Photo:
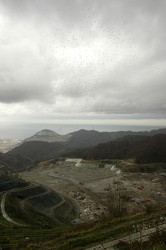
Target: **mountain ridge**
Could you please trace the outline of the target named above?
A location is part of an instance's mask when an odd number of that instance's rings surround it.
[[[42,159],[42,160],[50,158],[57,157],[66,152],[70,152],[74,150],[75,149],[81,149],[93,147],[103,143],[110,143],[108,142],[119,140],[120,138],[124,138],[126,136],[141,137],[139,138],[146,136],[148,137],[153,136],[157,134],[161,134],[161,131],[166,133],[166,129],[161,129],[163,130],[153,130],[149,132],[146,131],[142,132],[123,131],[115,132],[100,132],[93,130],[80,130],[69,134],[68,133],[66,138],[69,138],[66,140],[61,140],[53,142],[43,141],[26,141],[17,147],[8,152],[13,155],[20,154],[23,156],[32,160],[38,160]]]
[[[71,157],[82,158],[85,160],[90,160],[113,159],[121,159],[126,160],[130,159],[136,163],[146,164],[149,163],[166,162],[166,134],[158,134],[151,136],[127,136],[122,139],[118,140],[111,141],[106,143],[101,143],[96,146],[82,149],[77,149],[69,152],[63,155],[65,157]]]

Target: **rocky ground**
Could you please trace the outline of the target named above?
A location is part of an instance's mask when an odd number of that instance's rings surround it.
[[[117,182],[122,183],[127,199],[128,212],[133,213],[138,212],[151,206],[166,205],[166,178],[165,174],[159,173],[153,173],[149,174],[145,173],[122,173],[120,169],[116,165],[110,164],[106,164],[96,161],[81,161],[81,159],[67,159],[64,161],[45,161],[34,167],[20,174],[22,178],[29,181],[34,181],[46,185],[70,198],[76,203],[80,211],[80,218],[72,223],[79,223],[83,221],[87,221],[101,218],[104,216],[110,216],[111,212],[109,208],[110,198],[110,190],[116,186]]]

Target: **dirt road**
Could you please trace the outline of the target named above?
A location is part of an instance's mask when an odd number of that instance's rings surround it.
[[[20,223],[15,221],[9,217],[5,210],[5,203],[6,197],[8,193],[9,192],[7,192],[3,194],[1,202],[1,211],[4,218],[8,221],[18,226],[21,226],[25,227],[28,225],[22,224]]]

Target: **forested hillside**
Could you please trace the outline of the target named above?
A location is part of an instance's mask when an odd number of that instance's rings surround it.
[[[107,143],[102,143],[97,146],[85,149],[79,149],[71,152],[67,154],[66,155],[74,157],[80,157],[86,159],[97,159],[95,160],[102,159],[127,159],[131,158],[137,163],[145,163],[162,162],[166,162],[166,135],[164,134],[161,134],[150,137],[142,136],[129,136],[125,137],[122,139],[111,141]]]

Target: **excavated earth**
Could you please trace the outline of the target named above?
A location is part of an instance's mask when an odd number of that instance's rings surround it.
[[[98,161],[84,161],[80,159],[68,159],[64,160],[54,160],[44,161],[37,165],[20,174],[21,178],[27,181],[35,182],[49,187],[53,190],[72,200],[79,209],[79,215],[71,223],[79,223],[102,218],[106,216],[111,216],[111,212],[110,205],[111,201],[110,194],[110,190],[115,188],[117,183],[121,183],[124,189],[125,195],[127,198],[127,205],[128,213],[136,213],[150,207],[166,205],[166,173],[160,172],[144,173],[136,172],[138,173],[122,172],[123,168],[119,168],[119,161],[115,161],[109,164]]]

